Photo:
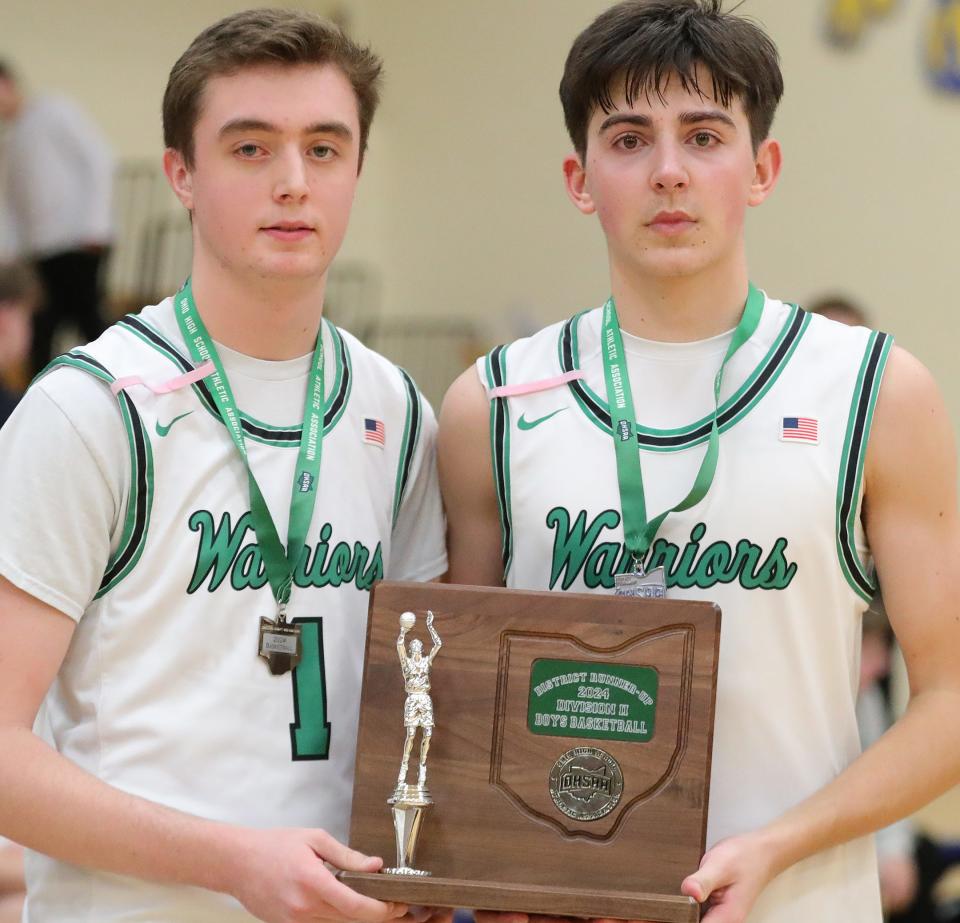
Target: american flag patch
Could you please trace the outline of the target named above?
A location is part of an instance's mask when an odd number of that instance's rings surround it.
[[[819,445],[819,424],[817,418],[799,417],[783,417],[780,430],[780,440],[784,442],[800,442],[815,445]]]
[[[385,447],[385,428],[382,420],[370,418],[365,418],[363,436],[365,442],[377,445],[382,448]]]

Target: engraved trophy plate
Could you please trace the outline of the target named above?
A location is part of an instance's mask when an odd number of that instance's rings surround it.
[[[457,907],[561,916],[697,923],[699,905],[679,893],[682,880],[699,866],[705,847],[720,615],[713,603],[603,595],[536,592],[383,581],[372,592],[358,740],[350,846],[371,855],[398,854],[394,874],[342,872],[339,877],[352,888],[377,899],[433,907]],[[427,653],[412,635],[421,634],[404,614],[435,612],[443,637],[443,655],[434,661],[440,637]],[[394,814],[393,831],[383,806],[386,797]]]

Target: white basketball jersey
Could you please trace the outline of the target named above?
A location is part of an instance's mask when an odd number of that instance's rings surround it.
[[[837,324],[767,298],[758,330],[728,364],[719,407],[720,453],[716,477],[706,498],[693,508],[668,516],[649,552],[645,569],[665,566],[670,597],[717,601],[723,612],[708,828],[708,847],[724,837],[756,829],[831,781],[860,752],[854,708],[858,684],[860,617],[875,586],[860,519],[863,463],[876,397],[891,341],[885,335]],[[595,309],[492,352],[476,364],[485,388],[542,382],[579,370],[585,377],[555,387],[491,401],[491,446],[502,525],[505,583],[514,588],[612,592],[615,574],[627,569],[615,457],[600,354],[600,311]],[[713,408],[712,384],[731,335],[695,344],[656,344],[625,336],[648,513],[651,518],[687,496],[705,452]],[[749,918],[749,923],[873,923],[881,918],[872,838],[864,838],[805,860],[770,883]]]
[[[259,620],[277,613],[251,522],[246,473],[203,381],[162,396],[134,384],[118,397],[130,444],[131,480],[125,527],[95,600],[84,613],[42,716],[57,749],[86,770],[122,790],[198,816],[255,827],[322,827],[345,842],[348,834],[369,589],[390,570],[392,529],[407,488],[415,455],[424,452],[423,425],[428,410],[408,375],[325,321],[326,358],[333,371],[327,392],[319,483],[299,481],[299,489],[319,491],[305,555],[296,571],[287,617],[302,629],[302,657],[294,672],[275,677],[258,654]],[[191,888],[166,887],[71,866],[32,853],[29,865],[29,921],[188,921],[195,923],[253,920],[232,898]],[[192,368],[168,301],[119,322],[92,345],[70,353],[56,363],[84,370],[108,383],[131,375],[160,384]],[[301,426],[273,427],[243,415],[243,425],[251,464],[281,536],[285,537]],[[432,524],[424,515],[418,542],[438,571],[405,577],[435,577],[444,570],[441,518]]]

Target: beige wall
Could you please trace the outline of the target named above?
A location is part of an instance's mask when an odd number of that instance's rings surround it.
[[[345,254],[374,261],[381,270],[387,312],[466,316],[489,322],[497,336],[507,336],[524,322],[545,323],[604,300],[606,293],[605,257],[599,230],[567,203],[561,186],[560,160],[568,148],[555,91],[568,43],[605,3],[594,0],[320,0],[295,5],[322,10],[346,8],[356,34],[371,41],[387,61],[388,85]],[[921,59],[924,24],[934,0],[904,0],[892,18],[874,25],[860,48],[842,53],[823,44],[820,27],[822,0],[749,0],[743,9],[767,25],[782,50],[788,91],[774,131],[786,145],[786,171],[773,200],[751,216],[749,243],[754,280],[783,298],[804,301],[824,289],[842,289],[862,299],[879,321],[933,369],[948,397],[953,420],[960,424],[960,380],[955,367],[960,251],[960,98],[936,94],[926,86]],[[0,18],[0,52],[16,59],[36,87],[68,89],[96,115],[123,156],[160,156],[159,101],[171,62],[201,26],[242,5],[221,0],[72,3],[61,0],[5,0]]]
[[[160,104],[167,76],[173,63],[200,30],[224,15],[256,4],[224,0],[91,0],[82,3],[71,0],[3,0],[0,10],[0,55],[15,64],[28,84],[35,89],[64,92],[81,101],[105,129],[120,157],[159,157],[161,150]],[[327,12],[335,5],[327,0],[292,2],[280,5]]]

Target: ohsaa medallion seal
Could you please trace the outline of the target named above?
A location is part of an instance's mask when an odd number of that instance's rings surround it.
[[[549,778],[549,787],[551,796],[558,809],[566,815],[580,821],[591,821],[599,819],[610,813],[619,802],[623,788],[623,776],[619,764],[609,753],[595,747],[577,747],[563,753],[552,767]]]

